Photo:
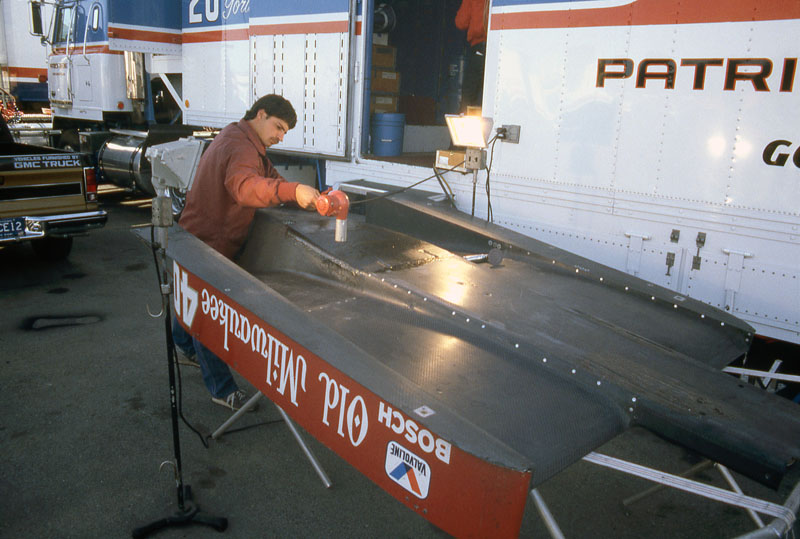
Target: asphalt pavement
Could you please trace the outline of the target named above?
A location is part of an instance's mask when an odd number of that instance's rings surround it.
[[[38,260],[28,244],[0,247],[0,362],[2,369],[0,401],[0,538],[129,538],[133,529],[173,514],[177,508],[164,319],[150,315],[160,310],[161,297],[151,250],[130,231],[132,225],[150,222],[149,199],[105,186],[99,200],[110,216],[106,227],[76,239],[69,259],[55,263]],[[199,526],[163,530],[156,537],[231,538],[278,537],[448,537],[394,499],[310,436],[305,439],[334,485],[326,490],[277,412],[264,398],[258,411],[247,415],[219,440],[203,440],[230,415],[225,409],[212,403],[196,368],[181,369],[182,411],[200,436],[181,423],[180,436],[184,483],[190,485],[197,505],[208,514],[228,518],[229,525],[224,534]],[[622,503],[653,484],[581,461],[538,489],[566,537],[731,537],[756,529],[743,510],[670,489],[661,489],[632,504]],[[698,456],[634,428],[597,451],[677,474],[700,462]],[[781,503],[800,475],[795,469],[777,493],[734,475],[748,494]],[[520,537],[548,537],[547,530],[533,503],[528,502]],[[721,487],[726,485],[712,466],[693,477]]]

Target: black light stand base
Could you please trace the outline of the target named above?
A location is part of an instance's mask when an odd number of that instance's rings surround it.
[[[144,526],[134,529],[131,536],[136,539],[145,537],[165,527],[177,527],[191,525],[195,524],[209,526],[220,532],[226,531],[228,524],[227,518],[221,517],[217,517],[209,515],[203,512],[193,503],[192,498],[191,489],[189,485],[184,485],[184,506],[183,511],[180,510],[173,515],[153,522]]]
[[[153,224],[151,239],[156,267],[159,271],[159,280],[162,296],[162,304],[166,341],[170,396],[171,424],[172,428],[174,460],[178,511],[174,514],[133,530],[132,535],[135,539],[145,537],[163,528],[185,526],[196,524],[209,526],[220,532],[226,531],[228,524],[227,518],[213,516],[203,513],[193,502],[190,486],[183,483],[179,427],[178,392],[176,380],[177,362],[175,358],[175,346],[172,334],[172,320],[170,304],[170,296],[172,290],[167,269],[166,249],[167,241],[167,228],[172,225],[170,197],[158,196],[152,202]]]

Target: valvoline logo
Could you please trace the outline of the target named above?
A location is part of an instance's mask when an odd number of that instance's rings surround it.
[[[389,477],[405,489],[421,499],[427,498],[431,472],[427,462],[402,446],[391,440],[387,447],[385,470]]]

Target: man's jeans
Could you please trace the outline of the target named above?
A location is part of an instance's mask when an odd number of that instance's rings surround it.
[[[174,344],[189,357],[195,357],[200,366],[204,383],[213,397],[223,399],[238,389],[228,365],[209,350],[199,341],[190,335],[177,320],[173,318],[172,325],[172,331]]]

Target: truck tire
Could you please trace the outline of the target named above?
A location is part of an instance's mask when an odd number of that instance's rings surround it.
[[[71,250],[73,242],[73,237],[46,237],[41,239],[32,241],[32,246],[36,255],[43,260],[52,261],[62,260],[68,256]]]

